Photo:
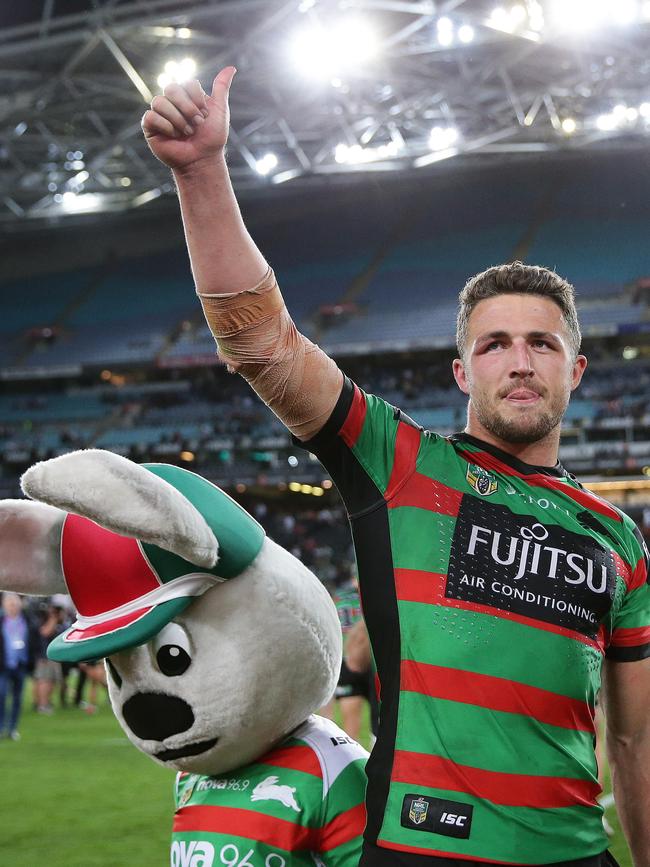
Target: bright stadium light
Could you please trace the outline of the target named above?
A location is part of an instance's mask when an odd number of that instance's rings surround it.
[[[577,127],[576,120],[570,117],[566,117],[561,123],[562,129],[567,135],[571,135],[576,131]]]
[[[646,21],[650,21],[650,0],[646,0],[641,4],[640,14],[641,18]]]
[[[459,135],[458,130],[454,127],[449,126],[447,127],[436,126],[431,129],[429,140],[429,147],[433,150],[442,150],[450,147],[457,142]]]
[[[59,202],[63,210],[67,213],[84,213],[94,211],[99,209],[102,203],[102,195],[94,193],[78,194],[71,191],[67,191],[59,198],[55,196],[55,201]]]
[[[164,70],[157,78],[158,85],[162,90],[168,85],[172,83],[177,83],[181,84],[193,78],[196,72],[197,66],[193,58],[186,57],[179,61],[171,60],[165,63]]]
[[[447,17],[441,17],[437,22],[437,39],[439,44],[445,47],[452,44],[454,36],[454,29],[453,22]]]
[[[303,74],[315,78],[331,80],[376,56],[379,46],[377,35],[373,28],[364,20],[354,18],[343,20],[330,29],[319,26],[302,30],[294,35],[290,48],[293,61]]]
[[[489,26],[505,32],[511,32],[514,26],[514,22],[511,18],[507,10],[503,7],[495,7],[491,13],[488,22]]]
[[[650,102],[643,102],[639,107],[639,112],[640,116],[647,120],[650,119]]]
[[[464,44],[469,44],[474,40],[475,34],[474,28],[470,25],[461,25],[458,30],[458,37],[460,42]]]
[[[334,156],[336,162],[340,164],[348,164],[352,165],[372,162],[381,160],[396,156],[404,145],[395,139],[375,147],[363,147],[359,144],[349,145],[345,143],[340,143],[336,146]]]
[[[634,23],[644,12],[638,0],[554,0],[552,7],[552,18],[558,29],[580,32],[612,24],[624,26]]]
[[[602,131],[613,131],[618,126],[619,122],[616,116],[612,113],[610,114],[603,114],[598,117],[596,123],[598,129]]]
[[[256,170],[261,175],[266,175],[278,166],[278,159],[276,155],[269,152],[260,159],[256,161]]]
[[[617,0],[617,2],[611,4],[610,14],[613,20],[617,23],[623,25],[628,25],[633,23],[638,19],[640,11],[637,0]]]
[[[527,17],[527,13],[526,8],[520,4],[516,4],[510,8],[510,16],[512,21],[517,25],[521,25],[525,21]]]
[[[634,107],[628,107],[625,112],[625,120],[629,123],[634,123],[638,120],[639,114],[639,110]]]

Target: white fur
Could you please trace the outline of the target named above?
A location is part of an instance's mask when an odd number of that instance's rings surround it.
[[[47,504],[18,500],[2,500],[0,504],[0,589],[8,589],[19,593],[37,595],[48,595],[67,592],[60,561],[60,541],[65,512]]]
[[[215,737],[220,739],[213,748],[199,755],[163,762],[165,766],[205,774],[218,774],[254,761],[329,700],[335,688],[341,661],[341,630],[334,605],[323,586],[309,570],[287,551],[268,539],[254,563],[242,575],[208,590],[175,621],[187,631],[194,661],[182,676],[165,677],[156,666],[153,643],[113,655],[110,659],[123,681],[119,688],[109,675],[109,690],[112,707],[125,732],[136,747],[153,758],[162,749],[174,749]],[[183,699],[192,709],[195,721],[190,729],[162,741],[142,740],[131,731],[121,712],[125,702],[139,692],[171,695]]]
[[[157,545],[199,566],[210,569],[217,562],[218,542],[204,518],[189,500],[166,481],[127,459],[107,451],[90,449],[71,453],[33,465],[21,478],[22,489],[29,497],[86,517],[117,533]]]

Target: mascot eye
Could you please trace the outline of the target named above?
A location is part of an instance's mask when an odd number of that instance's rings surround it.
[[[168,623],[155,638],[153,642],[153,651],[158,668],[165,676],[172,677],[182,675],[191,664],[190,645],[188,637],[184,629],[176,623]]]

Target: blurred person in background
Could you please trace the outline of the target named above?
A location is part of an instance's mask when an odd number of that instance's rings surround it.
[[[333,720],[337,703],[341,713],[342,727],[351,738],[359,740],[364,708],[368,700],[368,665],[361,671],[353,671],[347,665],[344,656],[338,682],[333,699],[318,713]],[[355,624],[361,620],[362,616],[357,580],[353,577],[337,586],[332,595],[340,621],[345,649],[347,637]]]
[[[16,594],[7,592],[2,595],[2,613],[0,617],[0,737],[7,737],[13,740],[19,740],[18,726],[22,705],[22,697],[25,678],[33,669],[38,646],[38,635],[34,626],[23,612],[21,598]]]
[[[62,605],[49,603],[42,616],[43,620],[38,630],[40,641],[40,647],[33,674],[33,701],[35,709],[39,713],[48,715],[53,712],[52,697],[55,687],[62,684],[62,673],[61,664],[47,658],[47,647],[51,641],[65,630],[69,624],[65,609]]]
[[[364,676],[367,681],[367,692],[370,710],[371,745],[375,742],[378,730],[379,716],[379,700],[378,689],[379,685],[368,633],[365,623],[361,617],[351,628],[347,634],[344,646],[344,661],[349,671],[355,674]]]

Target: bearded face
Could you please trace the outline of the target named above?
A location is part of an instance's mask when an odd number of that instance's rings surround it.
[[[550,299],[534,295],[508,294],[486,299],[477,304],[470,316],[465,358],[454,363],[454,373],[459,387],[470,396],[469,417],[469,432],[502,446],[510,444],[533,444],[559,437],[559,427],[573,389],[579,384],[586,362],[582,355],[574,359],[570,349],[569,336],[560,308]]]

